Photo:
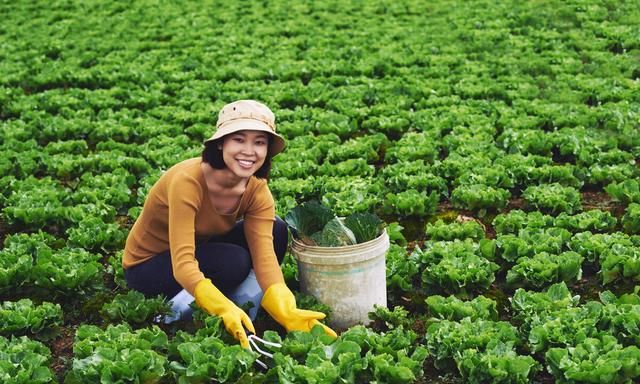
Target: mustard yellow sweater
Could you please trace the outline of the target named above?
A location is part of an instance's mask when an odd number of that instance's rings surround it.
[[[207,242],[211,235],[219,235],[228,232],[240,217],[244,219],[244,229],[257,279],[264,292],[271,284],[284,282],[273,247],[272,229],[275,218],[274,201],[265,180],[251,177],[236,211],[230,214],[221,214],[216,211],[212,204],[201,168],[201,157],[184,160],[166,171],[149,192],[141,214],[131,229],[126,242],[122,264],[125,269],[141,263],[159,253],[170,250],[174,277],[179,284],[192,294],[197,283],[205,278],[199,267],[194,255],[196,243]]]

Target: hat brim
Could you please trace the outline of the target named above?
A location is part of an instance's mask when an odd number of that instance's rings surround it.
[[[270,150],[272,156],[277,154],[283,151],[286,145],[283,137],[276,133],[266,124],[258,120],[252,119],[235,119],[224,124],[218,128],[212,137],[204,141],[204,145],[215,140],[220,139],[229,134],[243,130],[263,131],[270,134],[273,139]]]

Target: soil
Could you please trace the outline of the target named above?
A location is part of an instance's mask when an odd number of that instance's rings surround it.
[[[64,382],[64,377],[72,361],[73,355],[73,346],[76,327],[70,327],[62,328],[58,337],[49,345],[51,349],[53,360],[51,366],[57,379],[57,382],[61,383]]]

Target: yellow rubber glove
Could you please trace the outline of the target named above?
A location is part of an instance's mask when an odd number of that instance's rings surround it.
[[[197,305],[211,315],[216,315],[222,318],[226,329],[232,336],[238,340],[243,348],[250,348],[245,329],[255,334],[255,329],[249,317],[243,310],[238,307],[213,285],[210,279],[202,279],[196,286],[194,290],[194,294]]]
[[[261,305],[272,317],[288,331],[300,330],[309,332],[315,325],[319,324],[324,328],[325,333],[335,338],[338,336],[332,329],[317,321],[326,317],[324,313],[306,310],[302,310],[297,308],[294,295],[284,283],[277,283],[270,286],[264,294]]]

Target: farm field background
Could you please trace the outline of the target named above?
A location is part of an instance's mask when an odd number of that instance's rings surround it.
[[[0,381],[9,383],[156,382],[328,383],[335,382],[423,383],[632,382],[640,381],[640,171],[640,3],[631,1],[334,1],[168,2],[147,0],[134,2],[102,1],[0,2],[0,241]],[[302,201],[319,200],[341,215],[372,211],[385,220],[393,244],[387,256],[388,309],[375,310],[372,325],[344,330],[335,344],[316,333],[288,335],[263,313],[256,322],[259,332],[284,345],[266,372],[255,367],[256,354],[239,349],[216,320],[198,314],[195,321],[156,325],[152,319],[167,308],[161,300],[143,299],[126,290],[120,260],[125,238],[155,180],[172,164],[200,154],[203,140],[211,135],[218,110],[229,101],[247,98],[261,100],[275,111],[279,131],[289,140],[287,150],[275,158],[269,184],[281,217]],[[295,260],[289,256],[282,267],[289,286],[297,288]],[[300,305],[325,310],[321,304],[301,295]]]

